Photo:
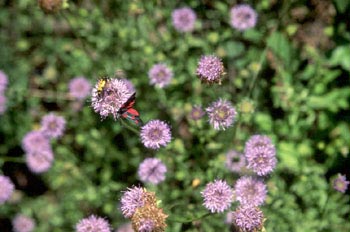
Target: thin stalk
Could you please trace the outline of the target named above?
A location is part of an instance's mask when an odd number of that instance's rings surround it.
[[[0,160],[3,162],[12,162],[21,163],[25,163],[25,161],[23,157],[0,157]]]
[[[138,135],[139,135],[139,131],[132,127],[127,123],[123,120],[125,119],[120,119],[119,121],[121,122],[122,126],[123,126],[134,133]]]
[[[183,223],[187,223],[202,219],[212,214],[213,213],[208,212],[210,213],[207,213],[195,218],[184,220],[178,220],[174,219],[176,220],[170,218],[167,220],[174,222]]]
[[[248,98],[250,98],[253,90],[256,84],[257,80],[257,79],[262,68],[263,63],[265,60],[267,48],[267,46],[263,51],[260,57],[259,64],[259,70],[255,72],[254,77],[253,75],[252,81],[249,88],[248,93]]]

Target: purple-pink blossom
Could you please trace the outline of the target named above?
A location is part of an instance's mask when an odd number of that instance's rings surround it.
[[[82,100],[89,96],[89,95],[91,91],[91,85],[89,81],[84,77],[83,76],[79,76],[74,78],[69,82],[69,95],[78,100]]]
[[[9,177],[2,175],[0,175],[0,205],[2,204],[11,198],[12,195],[15,188],[15,187],[13,183]]]
[[[255,10],[250,6],[246,4],[240,4],[233,7],[230,12],[231,16],[231,26],[236,29],[242,31],[255,27],[255,26],[257,22],[257,14]]]
[[[235,199],[240,202],[241,205],[250,206],[257,206],[262,205],[265,201],[267,193],[267,188],[265,184],[261,181],[257,179],[250,176],[243,176],[238,179],[236,183],[235,182],[234,191]]]
[[[102,118],[106,118],[108,115],[112,115],[117,120],[120,116],[120,110],[124,103],[130,98],[133,93],[130,92],[124,81],[117,79],[100,79],[96,84],[92,90],[92,106],[95,112],[99,113]]]
[[[245,206],[239,206],[233,214],[233,221],[235,225],[241,229],[241,231],[253,232],[254,231],[260,231],[263,225],[264,216],[262,211],[258,208],[257,207]]]
[[[246,165],[246,160],[243,154],[240,153],[234,150],[230,150],[226,153],[226,157],[225,164],[226,168],[232,172],[238,173],[241,172],[242,168],[244,168]]]
[[[125,191],[121,198],[121,210],[124,217],[128,218],[132,217],[136,210],[138,208],[143,206],[145,202],[144,201],[144,195],[145,191],[143,188],[134,186],[135,187],[130,188],[129,187],[127,191]]]
[[[159,64],[156,64],[149,70],[148,75],[150,80],[150,84],[162,88],[170,84],[171,80],[173,76],[173,72],[171,70],[167,65],[161,63],[157,63]]]
[[[221,59],[214,55],[206,55],[202,56],[198,63],[196,71],[196,75],[204,82],[211,83],[221,83],[221,78],[223,75],[225,71],[224,70],[224,66],[221,60]]]
[[[103,218],[93,215],[90,216],[81,220],[77,223],[75,228],[76,232],[110,232],[111,230],[110,226],[107,220]]]
[[[219,99],[211,104],[210,106],[206,108],[206,111],[209,117],[209,123],[213,126],[215,130],[224,130],[229,127],[233,124],[236,118],[237,114],[236,110],[229,101],[221,99]]]
[[[49,138],[58,138],[62,136],[64,132],[66,123],[65,119],[61,116],[58,116],[53,113],[49,113],[42,118],[41,123],[41,130],[43,134]]]
[[[17,214],[13,220],[12,219],[12,224],[14,232],[32,232],[35,228],[35,221],[31,218],[22,214]]]
[[[231,187],[225,182],[227,181],[220,180],[216,180],[213,182],[211,182],[207,184],[205,188],[201,193],[202,197],[203,197],[204,201],[203,205],[212,213],[220,213],[230,208],[231,204],[233,200],[233,191]]]
[[[51,148],[50,142],[48,138],[41,132],[43,131],[30,131],[23,137],[22,142],[22,146],[23,150],[27,153],[39,152],[43,150],[50,150]]]
[[[151,120],[141,128],[140,137],[141,135],[141,140],[145,147],[153,149],[158,149],[161,147],[165,147],[171,140],[171,133],[170,126],[166,123],[160,120]]]
[[[340,192],[345,193],[347,189],[349,184],[350,184],[350,181],[348,181],[346,180],[346,176],[339,173],[336,179],[334,179],[333,184],[333,188],[338,191]]]
[[[195,22],[197,17],[196,14],[191,8],[187,7],[184,7],[176,9],[172,12],[172,21],[173,25],[177,31],[182,32],[190,32],[194,30]]]
[[[165,174],[167,171],[167,169],[165,165],[160,159],[154,158],[146,158],[139,166],[138,171],[138,175],[141,181],[145,183],[151,183],[156,185],[165,180]]]
[[[33,173],[38,173],[36,174],[42,173],[48,171],[51,167],[54,160],[54,156],[52,150],[50,149],[42,149],[44,150],[39,150],[31,152],[25,154],[26,162],[26,163],[28,167]]]

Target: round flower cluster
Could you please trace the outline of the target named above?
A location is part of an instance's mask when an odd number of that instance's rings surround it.
[[[246,161],[244,155],[234,150],[231,150],[226,153],[226,159],[225,164],[226,168],[232,172],[239,173],[241,172],[241,169],[245,167],[246,163]]]
[[[259,208],[255,207],[247,206],[239,206],[233,214],[233,221],[235,225],[239,227],[242,231],[260,231],[263,225],[264,216],[262,212]]]
[[[69,95],[78,100],[82,100],[89,96],[91,89],[91,85],[89,81],[84,77],[83,76],[79,76],[72,79],[69,83]]]
[[[121,199],[121,210],[123,214],[126,218],[131,218],[132,222],[133,229],[136,231],[164,231],[166,226],[165,222],[167,215],[163,213],[162,209],[158,208],[157,206],[155,194],[152,192],[147,192],[147,190],[139,187],[135,187],[127,189],[129,190],[124,193]]]
[[[160,64],[156,64],[149,70],[148,75],[150,80],[150,84],[162,88],[170,84],[173,74],[171,70],[164,64],[158,63]]]
[[[189,32],[193,31],[195,24],[196,18],[196,14],[191,8],[187,7],[182,7],[184,8],[179,8],[174,10],[172,13],[172,21],[173,25],[177,31],[182,32]]]
[[[141,140],[145,147],[153,149],[158,149],[162,146],[165,147],[171,140],[171,132],[170,128],[168,124],[160,120],[151,120],[141,128],[140,137],[141,135]]]
[[[207,184],[205,188],[201,193],[201,194],[204,199],[204,206],[213,213],[217,212],[220,213],[230,208],[231,204],[233,200],[233,191],[231,187],[225,182],[227,181],[220,180],[216,180],[213,182],[211,182]]]
[[[92,90],[92,106],[95,112],[99,113],[102,118],[106,118],[108,115],[112,115],[116,119],[120,117],[120,111],[122,107],[128,100],[132,95],[124,81],[117,79],[111,79],[101,78],[96,84]]]
[[[9,177],[2,175],[0,175],[0,187],[1,185],[0,192],[0,205],[2,204],[11,198],[12,195],[15,188],[14,184],[13,183]]]
[[[33,231],[35,227],[35,223],[33,219],[27,216],[20,214],[19,214],[15,216],[16,217],[12,220],[13,230],[16,232],[31,232]]]
[[[81,220],[77,223],[75,228],[76,232],[90,232],[94,231],[103,232],[110,232],[111,230],[110,226],[107,220],[103,218],[95,216],[96,215],[92,215],[88,217]]]
[[[200,120],[205,114],[205,113],[200,106],[194,106],[193,105],[192,110],[190,114],[190,119],[194,120],[195,121]]]
[[[236,183],[234,187],[234,192],[236,200],[240,202],[241,205],[250,206],[258,206],[263,204],[266,198],[267,190],[266,185],[261,181],[252,177],[248,176],[244,176],[240,178],[239,178]]]
[[[224,72],[224,67],[222,62],[221,59],[216,56],[212,55],[205,55],[207,56],[202,56],[198,63],[196,73],[199,78],[204,82],[211,83],[221,83],[221,78],[225,71]]]
[[[236,29],[242,31],[252,28],[256,25],[257,21],[257,14],[253,8],[246,4],[240,4],[231,8],[231,26]]]
[[[350,181],[348,181],[346,180],[346,176],[344,175],[338,174],[337,178],[335,180],[334,178],[333,184],[333,188],[338,191],[343,193],[347,190],[348,186],[350,183]]]
[[[43,134],[49,138],[58,138],[62,136],[64,132],[65,128],[66,121],[65,120],[62,116],[56,116],[55,114],[51,113],[49,113],[42,118],[41,123],[41,130]]]
[[[26,163],[28,167],[32,172],[37,173],[42,173],[48,171],[51,167],[54,160],[54,155],[50,143],[50,139],[54,138],[58,138],[62,136],[65,130],[65,126],[66,122],[64,118],[60,116],[56,116],[54,113],[50,113],[42,117],[40,130],[28,132],[22,139],[22,147],[25,153],[25,157]]]
[[[209,117],[209,123],[213,126],[215,130],[224,130],[232,125],[236,118],[237,114],[237,113],[235,109],[229,101],[221,99],[217,101],[213,102],[210,106],[206,108],[206,111]]]
[[[165,180],[165,174],[167,171],[167,169],[164,163],[160,160],[156,158],[146,158],[139,166],[138,171],[138,175],[141,181],[145,183],[151,183],[156,185]]]
[[[248,140],[245,145],[245,156],[248,163],[247,167],[252,169],[257,175],[261,176],[265,176],[273,171],[277,163],[276,155],[276,151],[275,147],[269,137],[262,135],[253,135]]]
[[[0,115],[2,115],[6,110],[6,105],[7,99],[5,95],[5,92],[7,88],[8,82],[8,78],[6,74],[2,71],[0,69]]]

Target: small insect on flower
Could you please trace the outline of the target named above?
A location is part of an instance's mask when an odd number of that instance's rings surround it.
[[[114,116],[115,121],[121,117],[130,120],[138,126],[143,125],[138,111],[133,108],[135,101],[135,97],[136,93],[130,91],[125,82],[119,79],[113,78],[103,77],[99,79],[92,91],[92,106],[96,112],[100,114],[103,119],[110,115]]]
[[[126,101],[120,109],[120,113],[123,118],[128,119],[132,121],[138,126],[142,126],[143,124],[143,123],[140,117],[139,113],[136,109],[132,108],[135,103],[136,98],[134,92],[131,97]]]
[[[98,97],[102,98],[101,97],[103,96],[106,89],[106,87],[107,83],[111,80],[107,77],[102,77],[102,78],[98,80],[97,87],[97,91]]]

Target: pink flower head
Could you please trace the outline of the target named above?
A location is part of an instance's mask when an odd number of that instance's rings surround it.
[[[184,8],[179,8],[174,10],[172,13],[172,21],[173,25],[177,31],[182,32],[189,32],[193,31],[195,24],[196,18],[196,14],[191,8],[187,7],[182,7]]]
[[[171,140],[171,133],[170,128],[168,124],[160,120],[151,120],[141,128],[140,137],[141,135],[141,140],[145,147],[153,149],[158,149],[162,146],[165,147]]]
[[[257,22],[257,14],[255,10],[248,5],[246,4],[239,4],[232,8],[231,9],[231,23],[232,27],[238,30],[242,31],[255,27],[255,26]]]
[[[201,193],[201,194],[204,199],[204,206],[213,213],[217,212],[220,213],[230,208],[231,204],[233,200],[233,191],[231,187],[225,182],[227,181],[220,180],[216,180],[213,182],[211,182],[207,184],[205,188]]]
[[[49,140],[42,132],[43,131],[31,131],[27,133],[22,140],[22,146],[23,150],[27,153],[31,153],[44,150],[51,150],[51,148]]]
[[[202,118],[205,114],[205,113],[200,106],[194,106],[193,105],[192,110],[190,114],[190,118],[195,121],[196,121]]]
[[[121,210],[123,215],[127,218],[131,218],[135,212],[137,208],[144,206],[144,194],[145,192],[143,188],[139,187],[131,187],[133,188],[128,188],[128,190],[124,192],[123,196],[121,198]]]
[[[148,75],[150,80],[150,84],[162,88],[170,84],[173,74],[171,70],[164,64],[159,63],[157,64],[156,64],[149,70]]]
[[[240,170],[246,166],[246,160],[243,154],[240,153],[234,150],[231,150],[226,153],[226,159],[225,164],[226,168],[232,172],[235,172],[238,173],[242,171]]]
[[[43,134],[49,138],[58,138],[62,136],[64,132],[65,128],[66,121],[65,120],[62,116],[57,116],[53,113],[49,113],[42,118],[41,123],[41,130]]]
[[[129,80],[125,78],[121,78],[123,79],[119,79],[124,82],[129,92],[132,93],[136,92],[135,88],[132,82]]]
[[[90,216],[79,221],[76,225],[76,232],[110,232],[111,230],[110,226],[107,220],[103,218],[93,215]]]
[[[345,193],[347,189],[349,184],[350,184],[350,182],[346,180],[346,176],[344,175],[338,174],[337,178],[335,180],[334,178],[333,184],[333,188],[336,190],[340,192]]]
[[[103,78],[98,81],[95,86],[92,90],[92,106],[95,112],[99,113],[102,118],[106,118],[108,115],[112,115],[116,119],[120,117],[120,111],[123,106],[131,96],[133,93],[129,92],[129,90],[124,81],[117,79],[109,79]]]
[[[206,56],[202,56],[198,63],[197,67],[196,74],[203,82],[212,83],[219,83],[221,82],[221,78],[223,75],[225,71],[224,72],[224,67],[222,62],[221,59],[214,55],[204,55]]]
[[[260,231],[263,225],[263,222],[264,216],[262,212],[259,208],[255,207],[247,206],[239,206],[236,210],[233,215],[233,221],[235,225],[241,229],[241,231],[247,231],[251,232],[256,231]]]
[[[275,169],[277,162],[276,155],[276,151],[274,146],[271,141],[267,136],[261,135],[254,135],[246,142],[245,149],[245,156],[248,163],[247,167],[253,170],[256,174],[260,176],[264,176],[270,173]]]
[[[234,187],[234,192],[236,200],[240,202],[241,205],[243,205],[258,206],[263,204],[266,198],[267,190],[266,185],[261,181],[252,177],[248,176],[243,176],[238,179]]]
[[[139,166],[138,171],[138,175],[141,181],[145,183],[149,182],[156,185],[165,180],[165,174],[167,171],[167,169],[165,165],[160,159],[154,158],[146,158]]]
[[[33,219],[27,216],[20,214],[19,214],[15,216],[15,217],[12,221],[13,228],[14,232],[31,232],[33,231],[35,227],[35,223]]]
[[[237,113],[235,109],[229,101],[221,99],[219,99],[211,104],[210,106],[206,108],[206,111],[209,117],[209,123],[213,126],[215,130],[224,130],[229,127],[233,124],[236,118]]]
[[[69,83],[69,94],[74,98],[81,100],[85,99],[90,93],[91,89],[91,85],[89,81],[84,77],[83,76],[79,76],[72,79]]]
[[[48,171],[51,167],[54,160],[54,156],[50,148],[49,150],[44,149],[43,150],[26,153],[25,159],[26,157],[26,163],[29,169],[34,173],[42,173]]]
[[[12,195],[15,188],[15,187],[13,183],[9,177],[2,175],[0,175],[0,205],[2,204],[11,198]]]
[[[6,89],[8,84],[8,78],[6,74],[7,73],[4,73],[1,69],[0,71],[0,94],[2,95]]]

